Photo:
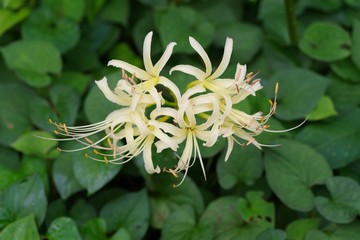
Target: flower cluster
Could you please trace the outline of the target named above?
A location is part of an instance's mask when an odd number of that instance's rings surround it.
[[[175,82],[160,74],[168,61],[176,44],[175,42],[169,43],[163,54],[155,65],[151,59],[151,44],[153,32],[149,32],[144,39],[143,54],[144,70],[120,60],[111,60],[108,65],[120,68],[122,72],[122,76],[114,90],[109,88],[106,78],[95,82],[108,100],[119,105],[119,109],[112,112],[101,122],[84,126],[71,127],[61,123],[50,122],[56,126],[55,134],[67,137],[61,140],[75,140],[85,145],[80,149],[68,150],[60,149],[58,150],[71,152],[89,148],[93,148],[95,154],[90,155],[86,154],[87,158],[107,163],[122,164],[127,162],[142,153],[146,171],[151,174],[166,171],[176,176],[179,171],[186,171],[179,185],[183,182],[188,170],[194,163],[198,159],[206,180],[205,170],[199,146],[212,147],[219,138],[226,138],[228,143],[225,161],[229,158],[233,148],[234,142],[241,145],[253,145],[259,148],[263,145],[256,141],[254,137],[268,130],[267,120],[276,111],[276,99],[270,102],[270,109],[268,114],[264,115],[260,112],[251,115],[232,107],[238,103],[262,88],[260,81],[253,73],[246,74],[246,65],[238,64],[233,78],[221,78],[229,63],[233,46],[232,38],[227,38],[222,59],[218,67],[214,71],[208,55],[201,45],[193,38],[189,37],[190,44],[201,58],[205,66],[205,70],[189,65],[178,65],[171,68],[169,75],[176,71],[193,76],[193,80],[182,95]],[[174,151],[178,157],[178,163],[170,169],[162,169],[154,164],[152,157],[152,152],[155,148],[158,153],[168,148]],[[105,132],[104,136],[97,140],[91,140],[91,136],[101,132]],[[178,154],[178,148],[181,143],[185,144],[182,152]],[[164,98],[166,92],[169,97]]]

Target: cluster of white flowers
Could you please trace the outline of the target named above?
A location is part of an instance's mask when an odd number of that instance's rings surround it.
[[[262,88],[260,81],[253,73],[246,74],[246,65],[237,64],[237,68],[233,78],[220,78],[228,66],[233,48],[233,42],[231,38],[227,38],[222,59],[215,72],[209,57],[201,45],[193,37],[189,38],[190,45],[199,55],[205,65],[205,71],[190,65],[178,65],[171,68],[170,73],[177,71],[193,76],[194,80],[189,84],[186,91],[182,95],[175,82],[160,74],[172,54],[175,42],[170,43],[157,63],[153,64],[151,58],[151,44],[153,32],[149,32],[145,38],[143,48],[143,54],[144,70],[120,60],[111,60],[108,65],[122,69],[122,76],[114,90],[110,89],[106,78],[95,82],[107,99],[112,102],[118,104],[120,108],[110,113],[104,121],[90,125],[73,127],[51,121],[56,127],[55,133],[67,137],[61,140],[75,140],[85,145],[82,149],[67,150],[61,149],[58,150],[71,152],[89,148],[93,148],[95,154],[90,155],[86,154],[88,158],[106,163],[123,164],[142,153],[146,171],[151,174],[163,171],[169,172],[176,176],[178,172],[185,170],[184,176],[179,185],[183,182],[188,170],[194,163],[198,159],[205,177],[205,170],[199,146],[212,147],[219,138],[226,138],[228,143],[225,161],[229,158],[235,142],[241,145],[248,145],[252,144],[259,148],[264,145],[257,142],[254,137],[268,130],[267,120],[276,111],[276,96],[274,102],[270,101],[269,113],[265,116],[260,112],[250,115],[232,107],[238,103]],[[158,166],[154,166],[152,158],[152,149],[156,149],[158,153],[168,148],[172,149],[178,157],[178,163],[170,169],[162,169]],[[97,141],[91,140],[91,136],[100,132],[105,132],[104,136]],[[161,94],[166,91],[173,97],[165,100]],[[185,145],[182,152],[178,154],[178,147],[183,141]]]

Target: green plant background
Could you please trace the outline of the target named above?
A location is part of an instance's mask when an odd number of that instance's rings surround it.
[[[360,234],[360,108],[360,0],[225,0],[38,0],[0,0],[0,240],[34,240],[38,239],[61,240],[77,239],[96,240],[158,239],[169,240],[201,239],[238,240],[355,240]],[[234,49],[228,75],[232,76],[237,63],[247,64],[249,71],[258,72],[265,89],[237,106],[247,112],[268,111],[268,99],[273,98],[274,85],[279,82],[279,99],[277,113],[270,122],[272,129],[284,129],[296,126],[309,116],[306,123],[294,131],[279,134],[267,133],[258,137],[259,141],[266,144],[281,143],[281,147],[258,150],[251,146],[235,148],[228,162],[224,162],[225,141],[219,141],[214,148],[203,150],[207,172],[207,182],[203,178],[200,167],[196,164],[190,170],[185,182],[178,188],[171,187],[177,180],[171,174],[149,175],[144,172],[141,156],[123,166],[111,166],[90,161],[84,157],[84,152],[59,153],[55,147],[74,148],[80,147],[74,142],[45,141],[33,136],[53,137],[49,118],[71,125],[93,123],[101,120],[117,106],[107,101],[93,83],[106,75],[113,86],[122,74],[118,70],[106,66],[110,59],[121,59],[141,67],[142,61],[141,51],[144,37],[149,31],[154,31],[152,54],[156,59],[170,41],[179,43],[168,65],[173,66],[180,63],[200,64],[199,59],[189,45],[188,37],[193,36],[206,48],[215,64],[220,61],[226,37],[234,38]],[[152,157],[158,161],[169,161],[175,157],[172,152],[165,151]],[[175,81],[182,89],[187,83],[187,79],[178,74]]]

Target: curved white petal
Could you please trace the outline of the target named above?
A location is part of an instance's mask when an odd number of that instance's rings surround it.
[[[170,42],[172,43],[168,44],[163,54],[157,63],[155,64],[153,68],[156,75],[157,76],[159,76],[161,71],[169,59],[173,51],[173,49],[176,44],[175,42]]]
[[[189,37],[189,40],[190,44],[197,53],[199,54],[203,61],[205,65],[205,78],[211,74],[212,70],[212,65],[208,55],[201,45],[200,45],[198,41],[191,37]]]
[[[171,81],[165,77],[161,76],[160,77],[158,84],[160,84],[164,86],[170,90],[174,95],[176,99],[177,102],[180,101],[181,97],[181,94],[179,89],[176,84],[175,84]]]
[[[156,76],[156,73],[155,73],[153,64],[151,58],[151,44],[153,32],[151,30],[146,36],[144,40],[143,47],[143,59],[144,65],[146,72],[153,76]]]
[[[132,74],[136,75],[134,76],[142,80],[148,80],[152,78],[153,78],[150,74],[143,70],[135,66],[123,61],[119,60],[112,60],[108,62],[108,66],[112,66],[120,68],[125,70],[131,74]]]
[[[227,38],[225,44],[223,57],[218,67],[214,73],[208,78],[211,79],[216,79],[223,74],[226,69],[228,65],[230,60],[233,47],[233,41],[231,38]]]
[[[127,106],[128,101],[122,101],[126,99],[123,99],[119,98],[119,96],[114,93],[109,87],[107,82],[107,78],[105,76],[104,78],[98,81],[95,81],[95,82],[104,95],[108,100],[112,102],[123,106]]]
[[[163,99],[161,95],[162,94],[158,92],[155,87],[151,87],[149,90],[150,95],[152,96],[156,104],[156,109],[160,109],[163,101]]]
[[[174,151],[176,151],[178,147],[178,144],[170,137],[164,133],[160,130],[159,129],[155,129],[153,132],[154,136],[158,138],[159,140],[163,142]]]
[[[170,69],[170,73],[171,75],[173,71],[178,71],[194,76],[196,79],[201,81],[205,79],[206,77],[206,73],[201,70],[200,69],[190,65],[177,65]]]
[[[143,152],[144,165],[146,170],[149,174],[158,173],[161,171],[159,166],[154,167],[152,159],[152,153],[151,149],[153,141],[153,136],[152,139],[148,139],[144,147]]]
[[[240,83],[243,82],[246,76],[247,67],[246,64],[242,65],[238,63],[237,66],[237,67],[235,75],[235,79],[234,79],[236,83]]]
[[[234,141],[233,137],[232,136],[228,136],[230,137],[227,137],[228,143],[227,151],[225,157],[225,162],[227,161],[233,149]]]
[[[198,93],[200,93],[206,91],[206,90],[203,86],[202,84],[198,84],[194,86],[186,90],[187,91],[183,94],[182,99],[188,99],[192,96]]]

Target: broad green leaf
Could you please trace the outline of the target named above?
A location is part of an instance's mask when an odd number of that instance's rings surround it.
[[[50,105],[48,101],[42,98],[36,97],[38,98],[33,99],[29,104],[30,109],[31,107],[30,116],[31,122],[37,127],[41,129],[46,131],[51,132],[54,130],[54,126],[53,126],[49,123],[49,119],[53,118],[53,110]]]
[[[235,22],[231,24],[227,23],[223,26],[219,26],[216,32],[214,44],[219,47],[223,49],[225,43],[225,39],[228,37],[232,38],[234,42],[233,47],[232,57],[238,62],[242,64],[246,63],[253,59],[253,58],[260,48],[262,43],[262,34],[260,29],[255,25],[244,23]]]
[[[306,235],[304,239],[305,240],[340,240],[338,239],[333,239],[327,234],[319,230],[315,229],[311,230],[306,234]]]
[[[174,49],[175,52],[182,53],[195,53],[191,47],[188,41],[189,36],[192,36],[194,38],[205,48],[210,45],[213,39],[214,35],[214,26],[199,12],[197,12],[191,8],[187,7],[178,7],[171,9],[162,16],[161,20],[158,25],[160,37],[162,42],[163,46],[165,46],[171,42],[176,41],[177,45]]]
[[[85,6],[85,13],[89,20],[94,20],[103,6],[105,2],[105,0],[87,0]]]
[[[349,223],[353,221],[357,216],[360,212],[360,204],[358,200],[360,197],[360,185],[354,180],[350,178],[341,176],[337,176],[329,179],[326,183],[327,188],[331,194],[331,198],[321,197],[320,196],[315,198],[315,204],[320,214],[330,221],[337,223]]]
[[[87,119],[92,123],[94,123],[102,121],[113,111],[120,108],[121,107],[107,100],[99,88],[94,84],[85,99],[84,108]],[[117,80],[115,80],[116,75],[112,74],[111,76],[107,76],[110,88],[115,87]]]
[[[312,148],[297,141],[284,139],[277,141],[282,146],[266,151],[264,160],[267,180],[271,188],[284,204],[292,209],[299,211],[309,211],[313,209],[314,205],[314,196],[311,190],[314,185],[324,184],[327,179],[331,177],[332,173],[331,170],[323,156],[321,155]]]
[[[55,219],[51,224],[47,232],[46,237],[50,240],[70,240],[68,239],[75,240],[80,240],[82,239],[74,221],[71,218],[67,217],[62,217]]]
[[[43,73],[36,72],[32,70],[17,70],[16,73],[17,76],[22,80],[29,85],[33,87],[43,87],[47,86],[51,83],[51,79],[47,74]]]
[[[213,229],[212,230],[213,235],[212,239],[217,240],[232,240],[230,239],[245,240],[254,239],[262,232],[267,229],[271,228],[266,220],[259,220],[255,219],[250,222],[246,222],[243,220],[239,211],[237,211],[238,198],[234,197],[222,197],[215,200],[216,201],[211,202],[201,217],[199,222],[200,226],[206,226]]]
[[[235,145],[233,150],[227,162],[224,161],[226,151],[224,151],[220,158],[217,161],[217,167],[216,165],[217,174],[220,186],[225,189],[229,189],[233,187],[238,183],[243,182],[252,183],[261,176],[263,169],[263,160],[261,155],[261,151],[254,147],[240,147]]]
[[[143,61],[140,56],[137,55],[132,48],[128,44],[124,43],[120,43],[116,45],[115,46],[109,53],[109,58],[112,59],[120,59],[127,62],[132,64],[141,68],[143,67]]]
[[[52,170],[52,175],[56,188],[62,199],[66,199],[74,193],[84,189],[79,183],[74,174],[74,163],[84,157],[83,153],[78,152],[76,153],[62,153],[59,157],[55,159]],[[61,147],[65,149],[69,149],[78,148],[80,144],[69,143]]]
[[[139,2],[140,2],[151,7],[158,7],[167,5],[169,2],[169,0],[139,0]]]
[[[128,20],[130,12],[130,5],[128,0],[111,0],[106,4],[101,13],[101,18],[105,20],[124,25],[128,24]]]
[[[335,62],[331,64],[331,68],[341,79],[346,81],[348,82],[359,83],[360,81],[360,71],[356,66],[353,61],[351,61],[348,57],[347,59]]]
[[[20,178],[19,174],[18,174],[14,171],[7,168],[1,165],[0,166],[0,192],[4,189],[6,188],[12,184]]]
[[[1,98],[0,105],[0,143],[6,146],[8,146],[21,136],[23,133],[32,128],[29,119],[29,114],[30,110],[27,104],[36,96],[32,90],[19,84],[9,84],[0,84],[0,94]],[[16,97],[13,95],[16,94]]]
[[[173,186],[174,182],[178,183],[183,176],[182,174],[178,174],[179,178],[176,178],[170,174],[164,174],[154,175],[153,174],[147,183],[147,186],[153,193],[150,198],[151,218],[151,225],[155,228],[162,228],[165,221],[173,211],[175,211],[179,206],[184,205],[189,205],[193,207],[197,214],[201,214],[204,208],[204,204],[202,196],[199,190],[194,182],[188,177],[187,177],[181,185],[175,188]]]
[[[305,219],[299,219],[292,222],[288,225],[287,225],[286,229],[287,239],[292,240],[303,240],[307,233],[312,230],[318,228],[320,224],[320,219],[316,218],[307,218]]]
[[[20,161],[19,154],[14,150],[13,149],[0,146],[0,167],[2,167],[11,170],[18,170],[20,167]],[[1,173],[0,175],[1,177]]]
[[[292,120],[301,119],[308,115],[315,107],[323,95],[329,83],[329,79],[321,76],[314,72],[308,70],[297,68],[279,71],[272,76],[270,80],[270,84],[267,89],[273,96],[274,87],[277,82],[279,85],[277,112],[277,117],[284,120]]]
[[[255,240],[286,240],[286,234],[283,230],[275,229],[267,229],[258,235]]]
[[[23,20],[29,15],[30,11],[30,9],[28,8],[22,8],[19,10],[15,12],[14,12],[10,10],[0,8],[0,36],[5,32],[15,25]]]
[[[149,221],[150,215],[149,206],[149,202],[147,193],[143,190],[139,192],[128,193],[108,203],[101,209],[100,216],[102,218],[105,220],[108,232],[114,231],[117,229],[124,228],[131,234],[131,239],[136,240],[142,239],[146,232],[148,228]]]
[[[22,26],[21,32],[24,40],[35,41],[45,41],[52,44],[61,52],[65,52],[76,45],[80,37],[80,33],[79,28],[76,23],[72,20],[67,19],[56,16],[50,11],[47,9],[39,9],[32,12],[29,18]]]
[[[21,70],[32,71],[38,73],[60,73],[62,66],[62,64],[59,51],[55,47],[49,43],[42,41],[30,41],[20,40],[12,43],[0,49],[4,57],[6,63],[9,68],[13,70]]]
[[[358,68],[359,70],[360,68],[360,19],[359,21],[358,19],[354,21],[353,31],[352,40],[353,42],[351,56],[354,63]]]
[[[345,115],[336,119],[332,122],[307,126],[298,134],[297,139],[310,145],[326,157],[326,159],[332,168],[340,168],[354,161],[360,157],[360,150],[358,147],[360,143],[359,131],[360,129],[360,109],[356,109]]]
[[[338,114],[334,106],[331,98],[327,96],[322,96],[320,100],[313,110],[308,118],[308,120],[313,121],[322,120]]]
[[[26,133],[21,136],[13,143],[11,145],[13,148],[25,154],[32,154],[37,156],[46,158],[51,150],[58,144],[56,143],[58,142],[49,140],[41,139],[41,137],[46,138],[54,138],[52,135],[46,132],[42,131],[34,130],[36,131],[31,131]]]
[[[162,229],[161,238],[159,239],[166,240],[185,240],[194,239],[192,240],[199,239],[211,239],[212,235],[212,229],[208,226],[204,226],[198,225],[195,216],[195,211],[191,206],[187,205],[183,205],[178,208],[169,216],[165,222],[164,226]]]
[[[4,229],[1,231],[0,236],[0,240],[11,240],[9,239],[18,240],[40,240],[39,234],[38,233],[36,224],[34,220],[34,216],[33,215],[29,215],[16,221],[10,224]]]
[[[326,233],[318,230],[313,230],[308,233],[305,238],[305,240],[352,240],[357,239],[360,233],[360,226],[359,222],[355,222],[357,223],[342,225],[338,225],[338,227],[334,230],[336,231],[326,231]]]
[[[259,9],[259,16],[263,23],[265,29],[268,33],[270,37],[274,39],[283,44],[287,44],[291,42],[290,41],[286,17],[285,6],[284,1],[280,0],[262,0]]]
[[[87,189],[88,194],[92,194],[100,189],[107,183],[114,178],[121,169],[122,165],[111,164],[107,164],[100,162],[84,157],[83,157],[76,160],[73,166],[73,171],[76,178],[80,185]]]
[[[99,218],[95,218],[95,219],[90,220],[83,225],[81,231],[82,235],[84,240],[107,240],[106,235],[106,227],[105,222],[103,219]]]
[[[131,236],[129,232],[129,231],[124,228],[119,228],[121,229],[118,229],[114,235],[109,239],[111,240],[132,240]]]
[[[37,157],[26,155],[22,158],[21,166],[21,170],[20,168],[19,174],[21,177],[25,177],[32,174],[37,173],[38,173],[42,180],[44,184],[44,187],[47,193],[49,190],[49,183],[47,169],[46,160]]]
[[[227,143],[225,138],[220,138],[213,146],[209,147],[204,146],[200,140],[199,148],[203,159],[214,157],[222,151],[223,151]],[[177,150],[181,152],[181,149]]]
[[[348,112],[352,110],[352,109],[356,109],[360,102],[360,85],[351,84],[343,81],[335,77],[331,77],[333,78],[331,83],[326,93],[330,96],[334,103],[336,109],[340,112]]]
[[[77,198],[75,202],[69,211],[68,216],[72,218],[75,222],[78,227],[82,227],[85,223],[89,221],[89,219],[93,219],[97,217],[97,213],[95,207],[85,199],[81,198]]]
[[[337,24],[325,22],[315,22],[306,28],[300,41],[300,48],[304,53],[308,55],[312,58],[321,61],[329,62],[343,59],[349,56],[351,52],[351,40],[350,36],[347,31]]]
[[[26,0],[0,0],[1,7],[7,9],[15,9],[19,8],[24,4]]]
[[[251,191],[246,193],[246,199],[242,198],[239,199],[237,205],[241,216],[244,221],[249,222],[253,221],[255,219],[259,220],[264,221],[264,225],[268,225],[270,227],[274,227],[275,223],[275,208],[273,203],[266,202],[263,198],[263,192],[255,191]]]
[[[62,72],[61,75],[59,75],[53,78],[53,82],[58,84],[61,85],[67,85],[73,88],[78,94],[82,94],[86,89],[90,80],[91,77],[87,75],[83,74],[79,72]]]
[[[65,201],[64,201],[60,199],[56,199],[56,200],[50,203],[49,203],[46,214],[45,223],[45,224],[47,227],[48,228],[53,221],[54,220],[56,219],[67,215],[67,209]]]
[[[340,9],[342,5],[342,1],[340,0],[328,0],[325,5],[324,2],[321,0],[301,0],[297,5],[297,7],[305,8],[309,8],[319,10],[325,12],[332,12]],[[299,6],[300,5],[302,6]]]
[[[80,40],[76,46],[68,51],[65,56],[64,55],[66,65],[66,69],[70,71],[88,71],[93,70],[101,66],[97,54],[93,48],[91,46],[89,42],[82,39],[80,39]]]
[[[38,224],[40,225],[44,219],[46,211],[47,205],[47,200],[45,194],[44,185],[41,179],[38,175],[32,175],[21,180],[13,184],[4,190],[0,194],[0,228],[5,226],[10,223],[18,219],[30,214],[34,214]]]
[[[42,0],[42,5],[50,9],[54,12],[56,16],[63,18],[65,17],[66,18],[71,19],[77,22],[79,22],[82,18],[84,14],[85,6],[85,2],[87,1],[81,0],[64,0],[60,1],[54,0]]]
[[[345,0],[345,3],[350,6],[353,7],[359,7],[360,5],[360,0]]]
[[[80,104],[80,98],[78,94],[70,87],[65,85],[55,85],[51,87],[50,91],[51,105],[55,107],[56,109],[57,116],[59,121],[68,125],[73,125],[76,119],[76,118]]]

